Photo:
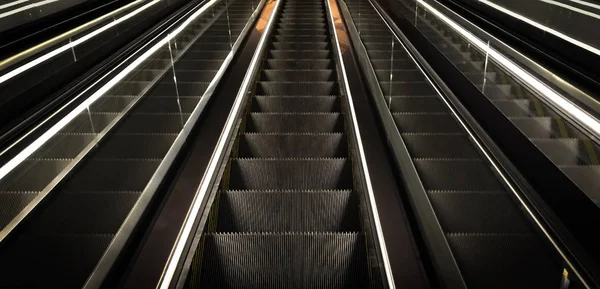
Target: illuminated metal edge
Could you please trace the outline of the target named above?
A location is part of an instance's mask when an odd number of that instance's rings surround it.
[[[247,92],[253,82],[260,67],[259,63],[262,59],[265,52],[266,42],[270,34],[282,0],[268,0],[266,6],[273,2],[276,2],[257,47],[245,76],[239,90],[232,108],[227,118],[225,126],[209,161],[208,168],[203,176],[190,208],[186,216],[184,224],[180,230],[175,246],[173,247],[167,264],[164,269],[161,279],[157,288],[164,289],[168,289],[172,284],[176,270],[187,246],[188,240],[191,237],[197,217],[199,216],[207,195],[213,188],[214,179],[218,177],[217,173],[221,164],[228,145],[235,132],[234,128],[237,121],[243,111],[244,106],[249,95]]]
[[[0,152],[0,156],[4,155],[19,143],[25,139],[35,131],[44,125],[44,124],[57,115],[82,95],[86,93],[93,87],[97,84],[101,82],[105,77],[114,71],[121,66],[121,65],[131,58],[129,57],[124,61],[91,85],[82,92],[76,97],[71,100],[53,113],[45,119],[39,122],[38,124],[16,140],[2,151]],[[2,172],[6,164],[0,169],[0,180],[6,175]],[[1,71],[3,66],[4,62],[0,62],[0,69]],[[28,57],[31,55],[27,55],[24,57]],[[10,61],[10,58],[6,60],[6,61]]]
[[[80,26],[66,32],[23,51],[12,56],[0,62],[0,71],[8,67],[13,65],[17,62],[25,58],[30,57],[34,54],[39,52],[47,47],[54,45],[57,43],[67,39],[76,35],[104,20],[108,19],[139,4],[145,2],[142,0],[137,0],[97,18]]]
[[[479,49],[483,51],[496,62],[508,71],[535,90],[538,94],[551,103],[558,109],[566,113],[572,118],[585,126],[596,138],[600,137],[600,122],[595,118],[561,95],[556,92],[545,84],[517,65],[509,59],[489,46],[483,41],[426,2],[421,0],[416,1],[444,22],[455,31],[462,35],[464,38],[473,44]]]
[[[590,17],[595,18],[600,20],[600,15],[591,12],[583,9],[559,2],[551,0],[540,0],[540,1],[553,5],[567,9]]]
[[[436,0],[434,0],[435,4],[439,8],[444,9],[444,12],[450,14],[455,18],[451,20],[460,22],[459,25],[465,25],[469,27],[469,31],[478,37],[486,39],[495,45],[501,47],[503,53],[515,59],[519,59],[519,63],[547,81],[555,88],[569,95],[589,108],[593,114],[600,112],[600,101],[590,95],[552,72],[543,66],[487,32]],[[560,112],[560,107],[557,107],[551,102],[542,98],[540,100],[548,106],[556,108],[558,113],[567,119],[572,119],[569,114]],[[598,140],[598,136],[592,132],[589,132],[587,128],[582,127],[584,133],[589,133],[591,138]],[[535,90],[537,89],[525,83],[521,83],[525,86]],[[480,47],[474,47],[485,54],[487,52],[478,48]],[[579,127],[579,125],[573,124]],[[514,76],[518,78],[515,74]]]
[[[27,5],[2,13],[0,13],[0,18],[4,18],[21,12],[34,8],[42,6],[58,1],[59,0],[45,0],[43,1],[37,2]]]
[[[499,11],[512,17],[520,20],[526,23],[544,31],[562,39],[593,53],[600,56],[600,50],[590,45],[575,39],[558,31],[543,25],[528,18],[522,15],[509,10],[496,4],[486,0],[479,0],[479,2],[489,6]]]
[[[417,170],[409,153],[406,144],[402,138],[388,107],[373,67],[368,57],[367,52],[353,21],[346,21],[348,26],[357,52],[357,57],[365,76],[379,118],[382,124],[393,155],[394,160],[398,168],[407,191],[411,196],[410,200],[413,208],[419,219],[419,225],[427,243],[428,248],[433,256],[433,264],[436,269],[437,275],[444,284],[443,288],[462,289],[467,287],[440,224],[437,218]],[[353,20],[344,1],[340,0],[345,19]],[[383,18],[372,2],[368,1],[378,15]],[[383,21],[393,34],[392,28],[383,20]]]
[[[122,251],[125,245],[145,211],[148,205],[152,199],[183,146],[187,140],[194,126],[204,110],[206,105],[212,96],[218,84],[229,65],[256,17],[257,13],[262,6],[259,5],[255,10],[234,44],[231,51],[227,56],[202,96],[200,101],[194,109],[185,124],[156,170],[137,201],[121,226],[84,286],[83,288],[88,289],[99,288]],[[189,48],[202,34],[200,32],[180,54],[181,57]]]
[[[154,0],[126,15],[99,28],[85,35],[78,39],[53,50],[39,57],[0,76],[0,84],[56,56],[63,52],[75,47],[85,42],[99,34],[129,19],[142,12],[148,8],[160,2],[162,0]],[[73,36],[70,32],[66,33],[23,52],[0,63],[0,70],[19,60],[12,58],[16,57],[20,59],[28,57],[47,46],[49,46]],[[134,2],[125,7],[130,5],[137,4],[137,2]]]
[[[391,30],[412,60],[423,74],[427,80],[433,87],[444,103],[452,113],[455,118],[468,134],[470,138],[480,152],[484,155],[504,184],[512,193],[540,230],[545,236],[565,262],[570,269],[571,269],[586,288],[591,288],[561,248],[556,241],[551,235],[530,205],[518,191],[517,186],[502,168],[502,166],[491,154],[479,138],[473,131],[469,124],[464,120],[462,115],[456,110],[447,96],[442,93],[436,84],[425,71],[423,67],[428,64],[421,64],[412,53],[419,54],[416,50],[398,28],[394,29],[388,23],[389,16],[379,5],[375,5],[378,13]],[[400,34],[406,42],[400,41]],[[427,61],[421,57],[416,57],[425,62]],[[439,86],[445,86],[443,83]],[[412,49],[407,48],[409,45]]]
[[[327,5],[329,13],[329,20],[332,27],[336,48],[339,66],[341,69],[344,82],[343,86],[348,100],[348,109],[350,113],[351,125],[354,131],[360,158],[360,163],[366,185],[369,201],[377,235],[379,249],[381,250],[381,256],[383,260],[385,275],[388,284],[388,288],[396,288],[388,254],[378,210],[372,187],[371,179],[365,155],[362,139],[354,106],[354,101],[349,86],[347,75],[338,37],[336,23],[333,14],[331,3],[332,1],[338,11],[340,24],[343,26],[342,18],[337,5],[336,0],[324,0]]]
[[[163,46],[176,36],[188,25],[203,12],[220,0],[212,0],[209,3],[201,2],[179,19],[182,19],[191,14],[190,18],[183,23],[178,29],[168,35],[153,46],[148,49],[149,44],[160,38],[161,35],[156,36],[145,45],[139,49],[106,75],[109,75],[119,67],[143,51],[145,52],[131,63],[116,76],[68,114],[0,169],[0,179],[6,176],[11,170],[15,168],[23,161],[41,147],[74,119],[125,77]],[[106,128],[101,131],[49,184],[37,194],[35,198],[31,201],[0,231],[0,243],[6,239],[9,235],[52,191],[57,186],[72,172],[86,155],[96,148],[96,144],[100,142],[108,133],[135,105],[153,86],[159,78],[169,71],[170,66],[167,66],[163,71],[152,80],[149,85],[138,94],[127,107],[108,124]],[[89,90],[89,88],[76,97],[79,98]],[[196,13],[192,14],[192,10],[200,8]],[[167,29],[173,28],[177,24],[172,24]],[[174,59],[179,59],[183,53],[181,53]],[[181,51],[186,51],[189,46]]]

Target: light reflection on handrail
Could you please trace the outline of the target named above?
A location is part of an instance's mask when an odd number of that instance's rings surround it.
[[[0,180],[4,178],[9,173],[37,150],[80,114],[128,75],[131,72],[162,47],[174,38],[188,26],[200,15],[217,0],[212,0],[192,15],[176,29],[147,50],[138,58],[126,67],[114,77],[65,116],[19,153],[0,168]]]
[[[0,76],[0,84],[5,82],[18,75],[50,59],[91,39],[97,35],[135,16],[150,7],[160,2],[162,0],[154,0],[150,2],[126,15],[115,20],[91,32],[76,40],[64,45],[44,54],[39,57],[16,68]],[[31,56],[40,50],[53,44],[69,38],[76,32],[101,20],[105,19],[105,15],[97,19],[47,41],[0,62],[0,69],[11,65],[21,59]],[[124,8],[128,8],[141,2],[145,2],[142,0],[138,0],[122,8],[112,12],[106,15],[112,15]]]
[[[450,27],[474,45],[480,50],[487,54],[495,61],[504,67],[508,71],[515,75],[522,81],[534,89],[543,97],[556,107],[566,113],[575,120],[582,124],[593,133],[596,137],[600,137],[600,122],[595,118],[563,96],[559,94],[525,70],[517,65],[507,57],[490,47],[486,43],[423,0],[417,0],[417,2],[428,10]]]
[[[575,45],[580,47],[593,53],[600,56],[600,50],[590,45],[575,39],[556,30],[541,24],[530,19],[524,16],[509,10],[487,0],[479,0],[480,3],[487,5],[497,10],[522,21],[539,29],[556,36]]]

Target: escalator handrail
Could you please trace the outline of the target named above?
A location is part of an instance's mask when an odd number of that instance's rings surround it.
[[[203,112],[207,104],[213,96],[217,86],[233,59],[250,28],[258,11],[260,11],[265,0],[262,0],[253,13],[234,44],[232,46],[231,50],[223,62],[202,96],[199,102],[191,113],[184,125],[143,191],[124,222],[115,235],[113,240],[96,266],[83,287],[85,289],[93,289],[100,288],[108,275],[113,266],[121,254],[152,199],[158,190],[190,135]],[[203,1],[190,10],[196,12],[184,15],[185,20],[174,30],[167,34],[164,39],[157,43],[151,50],[155,47],[160,47],[175,37],[197,19],[205,14],[210,8],[216,4],[220,0],[211,0],[207,2]],[[185,55],[185,51],[191,46],[187,46],[180,55]],[[196,38],[200,37],[203,34],[199,34]],[[194,43],[194,39],[189,43]]]
[[[134,9],[146,2],[142,0],[137,0],[112,11],[95,19],[61,34],[0,61],[0,71],[11,70],[0,75],[0,84],[5,82],[18,75],[56,56],[62,52],[66,51],[92,39],[103,32],[127,20],[132,18],[146,9],[160,2],[160,0],[154,0],[137,9]],[[68,40],[76,36],[81,36],[77,40],[54,49],[50,49],[58,44]],[[96,26],[112,17],[114,20],[100,27]],[[118,18],[114,18],[125,13],[126,14]]]
[[[568,267],[586,287],[590,288],[579,269],[565,252],[562,243],[555,238],[532,206],[523,195],[523,178],[514,175],[514,170],[508,171],[509,164],[501,163],[501,160],[508,160],[503,156],[498,156],[503,153],[496,148],[487,134],[477,123],[467,110],[439,76],[416,49],[383,8],[377,1],[368,0],[372,5],[410,57],[445,104],[468,134],[470,139],[474,142],[475,146],[498,175],[500,180],[510,191],[545,237],[550,243]],[[389,125],[385,126],[396,163],[400,166],[399,170],[408,184],[420,181],[410,157],[407,157],[406,147],[397,130],[389,132],[389,128],[395,125],[389,110],[378,106],[378,113],[385,124],[386,119]],[[363,63],[362,66],[370,66],[372,70],[364,69],[368,73],[375,74],[370,63]],[[445,274],[442,280],[453,280],[452,274]],[[379,87],[378,83],[369,82],[369,85]],[[373,95],[377,102],[377,97],[382,98],[383,94]],[[366,58],[359,57],[359,62],[365,62]],[[448,268],[442,268],[442,272],[446,272]],[[364,47],[362,53],[366,54]]]
[[[447,288],[466,289],[466,283],[455,259],[431,204],[428,200],[426,190],[410,155],[406,144],[400,135],[392,116],[383,97],[378,97],[384,95],[376,77],[375,69],[369,59],[364,45],[353,21],[347,21],[348,25],[359,63],[362,69],[378,117],[381,121],[383,129],[387,138],[394,161],[399,169],[406,191],[410,194],[415,213],[420,221],[420,225],[426,236],[425,241],[433,257],[432,263],[437,270],[439,279]],[[379,15],[390,31],[395,32],[378,9],[373,1],[368,1]],[[348,19],[353,19],[344,1],[340,1],[344,15]],[[402,44],[397,34],[393,33],[397,41]],[[416,63],[415,58],[410,58]]]
[[[435,15],[475,47],[488,55],[522,82],[532,89],[540,96],[542,101],[555,108],[563,115],[592,139],[600,140],[600,120],[596,117],[600,112],[600,102],[596,97],[557,75],[539,63],[526,56],[488,32],[473,23],[438,1],[421,0],[414,1]],[[577,102],[572,101],[571,98]]]
[[[266,51],[267,41],[273,29],[277,13],[279,12],[282,0],[262,0],[261,3],[266,1],[259,16],[261,24],[256,25],[264,25],[262,29],[262,34],[240,87],[214,150],[208,164],[205,172],[195,194],[168,260],[165,266],[157,288],[164,289],[172,288],[178,281],[176,277],[177,271],[183,261],[185,261],[185,253],[190,244],[189,240],[194,236],[194,232],[198,223],[198,218],[201,217],[206,205],[206,200],[214,186],[217,180],[221,166],[225,160],[230,142],[235,135],[235,128],[244,110],[246,101],[250,95],[248,92],[260,68],[260,64]],[[269,17],[266,24],[261,16],[264,14]],[[267,13],[269,9],[272,9],[271,13]],[[276,2],[274,6],[272,2]]]
[[[371,215],[375,228],[377,244],[383,263],[383,273],[388,289],[395,289],[396,287],[384,235],[379,212],[376,201],[369,170],[367,163],[366,156],[358,123],[357,116],[345,66],[340,40],[339,41],[338,30],[346,37],[351,38],[350,33],[346,27],[348,22],[343,20],[342,13],[338,3],[342,1],[332,0],[325,0],[329,13],[329,22],[331,26],[333,41],[335,45],[334,54],[337,56],[341,75],[344,81],[343,85],[343,91],[346,98],[347,108],[349,112],[349,117],[352,123],[348,126],[353,129],[354,136],[356,140],[356,149],[358,152],[359,160],[357,160],[361,167],[362,174],[365,184]],[[349,42],[344,44],[344,50],[348,49],[352,49],[352,44]],[[334,17],[332,5],[335,5],[336,13],[338,17]]]

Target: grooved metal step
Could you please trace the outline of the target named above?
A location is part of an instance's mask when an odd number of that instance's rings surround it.
[[[257,84],[256,93],[260,95],[332,95],[337,94],[338,89],[337,84],[333,81],[305,82],[279,81],[262,81]]]
[[[259,112],[335,112],[340,110],[340,100],[338,96],[255,96],[252,101],[252,111]]]
[[[231,161],[230,184],[230,189],[258,189],[262,190],[277,189],[314,189],[318,190],[327,189],[352,189],[352,183],[351,166],[347,159],[343,158],[336,158],[326,159],[317,158],[313,159],[237,159]]]
[[[294,234],[255,233],[251,234],[207,234],[204,249],[203,272],[200,276],[201,283],[210,288],[321,288],[325,289],[362,288],[368,287],[368,280],[366,263],[358,261],[366,258],[365,254],[363,237],[356,233],[300,233]]]
[[[319,231],[330,232],[346,232],[359,230],[358,200],[351,191],[226,191],[221,193],[217,226],[217,231],[224,232],[300,232],[304,231],[313,232]]]
[[[452,116],[445,113],[394,113],[393,116],[396,123],[401,133],[461,133],[463,132]]]
[[[347,156],[347,145],[345,135],[341,133],[329,133],[317,134],[313,133],[301,134],[266,134],[248,133],[240,136],[239,150],[238,156],[242,158],[289,158],[308,157],[312,158],[323,157],[342,157]]]
[[[391,101],[390,110],[393,112],[414,112],[437,113],[442,113],[447,112],[447,108],[441,101],[437,96],[419,96],[412,93],[411,96],[392,96]]]
[[[426,189],[431,190],[502,190],[503,187],[492,173],[486,163],[478,159],[415,159],[414,163],[421,176],[421,179]]]
[[[317,69],[295,70],[276,70],[268,69],[263,71],[261,75],[261,79],[267,81],[301,81],[305,82],[324,81],[331,81],[334,79],[333,70],[329,69]]]
[[[247,132],[261,132],[265,133],[272,132],[343,132],[343,120],[340,113],[252,113],[247,117],[246,128]]]

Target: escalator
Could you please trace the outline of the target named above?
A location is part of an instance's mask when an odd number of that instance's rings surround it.
[[[206,91],[256,8],[251,1],[217,1],[205,14],[147,60],[142,65],[105,95],[92,104],[0,182],[0,198],[2,209],[0,224],[5,231],[6,225],[23,215],[35,199],[39,203],[22,223],[9,239],[4,240],[0,252],[1,288],[81,288],[107,256],[116,254],[112,246],[129,237],[122,234],[123,227],[129,227],[134,210],[140,210],[149,183],[156,182],[154,176],[191,114],[205,95]]]
[[[481,87],[484,93],[492,102],[518,128],[596,204],[600,204],[600,186],[596,181],[600,174],[600,147],[567,119],[555,111],[546,103],[515,80],[496,63],[490,62],[486,65],[485,54],[470,46],[468,42],[446,27],[437,19],[424,11],[420,11],[419,16],[421,25],[420,29],[428,39],[454,63],[477,87]]]
[[[427,196],[426,201],[415,206],[431,206],[433,218],[437,219],[444,238],[467,288],[560,288],[562,269],[559,256],[544,240],[510,190],[498,176],[440,96],[433,88],[369,1],[359,0],[345,0],[346,4],[366,51],[381,92],[379,97],[383,97],[409,154]],[[445,268],[437,268],[439,273],[450,269],[450,265]],[[433,258],[440,257],[434,251]]]
[[[187,288],[365,288],[370,286],[365,238],[361,225],[358,194],[354,189],[352,162],[349,152],[344,114],[330,33],[324,0],[283,0],[283,9],[276,20],[259,77],[256,81],[253,94],[240,128],[218,192],[201,242],[195,253],[186,283]]]

